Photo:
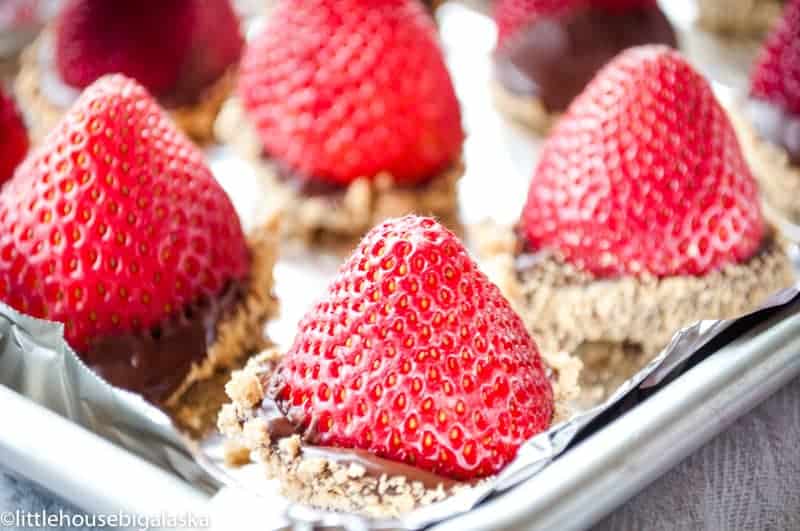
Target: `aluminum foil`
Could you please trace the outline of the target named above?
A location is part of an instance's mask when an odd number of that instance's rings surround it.
[[[197,466],[182,435],[175,429],[170,418],[138,395],[112,386],[89,369],[63,339],[63,325],[26,316],[0,302],[0,383],[12,389],[26,397],[158,465],[174,471],[204,490],[212,492],[216,486]]]
[[[61,325],[24,316],[0,302],[0,383],[115,443],[180,476],[206,492],[217,492],[223,484],[235,497],[257,495],[274,516],[263,528],[341,526],[350,529],[420,529],[467,512],[489,497],[508,490],[542,470],[581,437],[616,418],[621,402],[639,399],[637,390],[657,387],[695,358],[709,354],[708,344],[745,331],[782,306],[798,303],[798,288],[778,293],[759,312],[734,320],[701,322],[681,330],[662,354],[624,384],[604,402],[535,437],[521,447],[517,459],[492,480],[437,504],[413,512],[398,520],[374,521],[348,515],[328,513],[293,505],[279,495],[276,483],[264,480],[258,465],[229,470],[224,465],[222,443],[219,435],[194,443],[177,431],[168,416],[137,395],[112,386],[91,372],[63,339]],[[440,9],[440,29],[454,83],[463,106],[465,126],[469,133],[464,152],[467,169],[459,191],[464,223],[473,224],[488,218],[501,225],[513,222],[522,205],[541,139],[503,120],[492,107],[488,83],[491,70],[488,58],[495,41],[493,23],[483,15],[452,3]],[[342,258],[325,254],[312,254],[300,249],[286,249],[275,268],[276,293],[282,304],[280,317],[268,325],[268,334],[280,347],[291,343],[297,321],[326,285]],[[266,209],[268,201],[251,167],[221,147],[208,151],[214,173],[231,196],[246,229],[253,226]],[[713,77],[737,89],[742,65],[753,48],[722,57],[700,36],[683,30],[685,49]],[[663,3],[684,30],[692,14],[685,8],[686,0]],[[501,180],[503,193],[496,193]]]
[[[180,434],[166,415],[137,395],[112,386],[93,373],[64,341],[62,325],[23,315],[0,302],[0,382],[27,397],[153,462],[178,474],[199,488],[213,492],[222,482],[274,500],[272,507],[285,507],[285,522],[308,526],[342,525],[348,529],[421,529],[469,511],[488,497],[512,488],[540,471],[563,452],[597,420],[637,389],[657,386],[712,341],[733,330],[732,338],[754,327],[768,316],[791,304],[800,304],[800,290],[796,287],[781,291],[766,302],[762,309],[737,319],[702,321],[680,330],[662,353],[614,392],[605,402],[568,420],[531,439],[520,448],[517,458],[493,479],[439,503],[412,512],[400,519],[380,521],[314,510],[289,504],[277,492],[275,482],[263,480],[251,467],[228,469],[223,462],[222,443],[217,435],[199,444],[193,443]],[[604,424],[614,419],[613,415],[604,417]]]
[[[350,531],[396,529],[418,530],[426,528],[471,511],[486,499],[509,490],[534,476],[569,448],[573,443],[614,420],[622,411],[611,412],[625,400],[627,409],[645,398],[634,396],[637,390],[651,390],[665,383],[668,377],[677,375],[686,364],[694,364],[777,313],[800,305],[800,287],[796,286],[775,294],[758,310],[735,319],[700,321],[677,332],[667,347],[645,367],[624,383],[602,403],[532,438],[520,447],[517,457],[498,476],[440,502],[416,510],[398,519],[376,520],[345,514],[315,510],[276,499],[274,482],[270,485],[249,469],[226,469],[218,454],[207,455],[199,461],[219,479],[227,484],[275,501],[270,508],[283,507],[285,511],[280,522],[275,524],[275,530],[288,523],[298,529],[325,529],[337,527]],[[713,341],[719,342],[710,350],[705,348]]]

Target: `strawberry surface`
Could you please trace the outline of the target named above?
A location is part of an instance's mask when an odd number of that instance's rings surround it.
[[[800,0],[790,0],[787,4],[782,18],[767,39],[756,61],[751,80],[751,92],[754,97],[765,100],[778,105],[790,113],[800,116]]]
[[[243,44],[239,29],[239,21],[228,0],[126,0],[110,2],[103,0],[69,0],[62,9],[56,22],[55,37],[56,66],[63,80],[71,86],[83,88],[105,74],[120,73],[135,79],[158,97],[169,96],[180,99],[191,99],[220,76],[237,61]]]
[[[495,0],[493,8],[493,17],[497,26],[498,34],[497,43],[499,49],[509,37],[541,17],[549,17],[558,16],[583,7],[587,4],[588,0]]]
[[[508,38],[541,17],[558,17],[580,9],[585,9],[593,7],[614,11],[621,11],[656,6],[656,0],[496,0],[493,9],[493,16],[498,29],[498,47],[502,46]]]
[[[371,230],[339,271],[323,299],[302,319],[297,336],[272,380],[269,391],[293,423],[315,444],[366,450],[383,457],[408,463],[446,476],[466,480],[497,472],[514,457],[521,442],[549,427],[553,411],[553,394],[535,343],[498,288],[481,273],[457,238],[433,219],[411,216],[387,221]]]
[[[602,70],[570,107],[544,146],[521,218],[520,231],[531,250],[554,250],[568,261],[600,277],[649,273],[656,276],[699,275],[751,258],[761,245],[764,231],[757,186],[744,159],[734,131],[724,110],[715,98],[707,81],[677,52],[662,46],[644,46],[627,50]]]
[[[19,111],[11,97],[0,87],[0,185],[12,176],[15,168],[25,156],[29,146],[29,142],[26,128]]]
[[[118,333],[142,331],[181,311],[189,303],[218,295],[231,280],[243,279],[249,274],[249,256],[239,220],[229,199],[210,172],[201,153],[179,131],[142,86],[120,75],[106,76],[87,88],[56,128],[42,142],[17,169],[14,176],[0,192],[0,298],[25,313],[65,323],[66,340],[79,352],[84,352],[93,340]]]
[[[266,154],[304,178],[343,186],[360,177],[372,178],[382,172],[389,172],[398,184],[420,183],[437,175],[458,159],[463,138],[459,106],[437,40],[436,27],[422,4],[415,0],[311,0],[301,1],[281,0],[274,8],[265,27],[244,52],[238,92],[264,146]]]

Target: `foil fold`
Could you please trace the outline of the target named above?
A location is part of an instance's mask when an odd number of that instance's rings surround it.
[[[699,321],[678,331],[664,350],[637,373],[625,382],[603,402],[533,437],[520,447],[516,458],[497,476],[472,488],[429,506],[423,507],[396,519],[374,520],[291,505],[284,516],[295,529],[327,529],[336,527],[350,531],[397,529],[417,531],[424,529],[467,513],[489,498],[510,490],[531,478],[563,453],[603,416],[611,411],[637,390],[653,389],[665,383],[668,378],[675,375],[685,363],[691,362],[711,342],[737,326],[746,327],[730,339],[740,336],[770,316],[800,303],[800,285],[782,290],[771,297],[759,309],[735,319]],[[604,425],[613,421],[615,417],[601,419]]]
[[[226,469],[220,449],[223,443],[219,436],[210,436],[207,441],[193,442],[183,435],[164,412],[134,393],[112,386],[93,372],[65,342],[62,325],[26,316],[0,302],[0,383],[151,462],[175,473],[200,489],[212,494],[223,484],[257,490],[251,482],[242,483],[234,470]],[[333,524],[349,530],[380,529],[422,529],[470,511],[487,498],[503,493],[535,475],[565,451],[604,415],[638,389],[656,388],[715,340],[732,330],[734,338],[787,306],[800,304],[800,289],[796,286],[777,293],[758,310],[736,319],[698,322],[679,331],[665,349],[645,367],[622,385],[604,402],[532,438],[520,448],[517,458],[495,477],[437,503],[416,510],[400,518],[388,520],[372,520],[356,516],[337,514],[289,504],[284,518],[293,525],[312,529]],[[605,425],[616,417],[606,415],[602,420]],[[747,330],[736,331],[737,326]]]
[[[169,416],[137,394],[113,386],[93,372],[64,340],[62,324],[34,318],[18,312],[4,303],[0,303],[0,383],[44,407],[161,467],[174,472],[208,493],[218,489],[218,483],[209,477],[195,462],[186,439],[173,424]]]

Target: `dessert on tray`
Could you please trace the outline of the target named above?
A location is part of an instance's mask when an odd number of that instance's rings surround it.
[[[422,3],[433,13],[444,1],[445,0],[422,0]]]
[[[135,79],[149,90],[172,115],[179,127],[196,141],[210,141],[217,112],[232,88],[235,71],[243,44],[238,18],[228,0],[122,1],[109,2],[102,0],[66,0],[54,23],[23,53],[20,73],[17,79],[17,91],[31,122],[33,137],[38,140],[43,137],[78,96],[81,90],[105,74],[120,73]]]
[[[576,395],[580,362],[568,356],[542,358],[521,320],[495,285],[486,278],[454,235],[431,218],[408,216],[387,221],[370,230],[341,268],[325,294],[303,318],[293,345],[284,355],[273,350],[254,357],[242,371],[235,373],[226,390],[234,402],[223,407],[219,422],[222,432],[249,448],[266,466],[267,477],[280,479],[284,493],[293,500],[320,507],[379,516],[395,515],[443,498],[453,491],[497,473],[514,458],[521,443],[567,416],[565,400]]]
[[[29,146],[28,134],[20,112],[12,99],[3,89],[0,84],[0,185],[12,177],[15,167],[20,163],[27,153]]]
[[[494,7],[494,16],[498,30],[497,45],[493,56],[494,68],[493,86],[496,105],[505,114],[538,131],[545,131],[583,89],[601,67],[622,51],[633,46],[647,44],[663,44],[676,47],[676,38],[672,26],[654,0],[497,0]]]
[[[733,35],[739,34],[756,36],[766,31],[779,15],[785,1],[781,0],[698,0],[698,20],[700,25],[710,30]]]
[[[759,182],[766,201],[785,218],[796,224],[800,224],[800,0],[791,0],[787,5],[783,17],[768,38],[757,60],[752,73],[750,98],[745,106],[746,113],[732,111],[741,136],[743,148]]]
[[[697,320],[732,317],[756,308],[772,293],[793,283],[792,267],[779,238],[763,220],[757,184],[741,152],[736,134],[706,80],[677,52],[661,45],[631,48],[605,67],[568,109],[547,140],[531,182],[529,196],[515,231],[491,236],[484,246],[498,261],[501,287],[516,305],[542,351],[565,351],[582,355],[588,381],[617,383],[629,376],[668,343],[676,330]]]
[[[462,173],[461,152],[463,137],[459,105],[437,40],[436,26],[419,0],[311,0],[304,2],[278,1],[260,33],[248,46],[243,55],[236,98],[227,103],[218,120],[218,135],[255,163],[283,205],[286,228],[291,235],[309,240],[356,240],[374,224],[389,217],[413,212],[434,215],[448,221],[457,217],[456,184]]]
[[[222,388],[230,370],[240,367],[247,356],[264,348],[263,321],[277,310],[271,291],[278,230],[271,221],[246,238],[231,202],[206,165],[203,154],[185,138],[142,86],[127,77],[107,75],[89,86],[39,146],[29,154],[0,193],[0,299],[26,314],[63,323],[66,340],[89,367],[115,385],[135,392],[170,411],[185,428],[197,431],[212,426],[224,395]]]

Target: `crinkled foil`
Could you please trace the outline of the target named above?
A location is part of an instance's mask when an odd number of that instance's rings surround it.
[[[0,302],[0,383],[57,413],[158,465],[174,471],[204,490],[212,492],[216,486],[196,464],[179,432],[175,429],[170,418],[138,395],[112,386],[89,369],[63,339],[63,325],[26,316]]]
[[[137,395],[110,385],[90,370],[64,341],[62,325],[25,316],[0,302],[0,383],[145,458],[180,475],[201,489],[213,492],[223,483],[244,488],[262,495],[276,496],[273,484],[267,487],[241,470],[224,468],[220,438],[214,437],[198,445],[192,444],[175,429],[169,417]],[[420,529],[466,512],[491,495],[508,490],[531,477],[560,455],[587,427],[638,388],[647,388],[656,386],[715,338],[738,327],[748,330],[788,305],[800,304],[800,290],[796,287],[781,291],[770,299],[760,310],[737,319],[699,322],[678,332],[669,345],[660,355],[625,383],[603,403],[570,419],[531,439],[520,448],[517,458],[500,474],[493,479],[433,505],[419,509],[397,520],[378,521],[313,510],[284,503],[287,521],[315,526],[336,525],[352,529],[382,529],[387,528]]]
[[[378,529],[420,529],[467,512],[488,497],[513,488],[548,465],[577,440],[615,418],[620,402],[636,397],[637,389],[657,387],[695,358],[709,354],[708,342],[748,330],[784,305],[799,304],[797,288],[776,294],[760,311],[743,318],[725,321],[702,321],[679,332],[663,353],[621,387],[603,403],[531,439],[521,447],[517,458],[497,477],[442,502],[413,512],[398,520],[375,521],[349,515],[328,513],[293,505],[279,495],[274,481],[265,481],[258,467],[225,468],[220,437],[211,437],[197,444],[187,440],[174,428],[168,416],[135,394],[113,387],[94,374],[63,341],[61,325],[27,317],[0,303],[0,383],[183,478],[209,493],[226,484],[234,497],[254,493],[264,500],[259,505],[279,513],[262,528],[277,529],[292,524],[309,530],[318,526],[340,526],[351,530]],[[488,217],[501,224],[513,223],[523,203],[540,140],[504,121],[492,107],[489,86],[491,67],[488,58],[494,43],[494,28],[489,18],[452,3],[439,10],[440,31],[469,134],[464,150],[467,172],[459,187],[465,223],[472,224]],[[284,346],[291,340],[297,320],[335,272],[339,259],[328,255],[285,252],[275,267],[276,293],[281,302],[281,317],[267,328],[272,339]],[[230,194],[247,228],[257,218],[266,199],[253,177],[251,166],[216,148],[209,153],[215,174]],[[720,54],[701,35],[685,30],[682,35],[690,55],[710,74],[738,89],[743,59],[737,56],[719,62]],[[663,4],[676,9],[688,0]]]
[[[714,354],[703,350],[714,340],[723,340],[727,343],[751,330],[779,312],[800,306],[800,286],[795,286],[776,293],[758,310],[735,319],[700,321],[677,332],[667,347],[645,367],[624,383],[602,403],[532,438],[520,447],[517,457],[498,476],[440,502],[416,510],[398,519],[375,520],[349,515],[311,509],[296,505],[289,505],[284,518],[298,529],[326,529],[336,527],[352,531],[394,529],[424,529],[468,512],[490,497],[507,491],[527,480],[543,469],[589,431],[598,429],[614,420],[617,416],[608,414],[625,399],[630,399],[635,390],[656,388],[680,370],[684,365]],[[220,477],[229,484],[248,487],[247,481],[238,481],[235,472],[226,479],[224,473]],[[206,463],[210,467],[222,470],[221,463]],[[602,425],[595,425],[602,418]]]

